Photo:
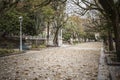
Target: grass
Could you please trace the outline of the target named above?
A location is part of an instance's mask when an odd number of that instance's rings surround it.
[[[17,54],[22,53],[18,50],[8,49],[1,49],[0,47],[0,57],[7,56],[14,54]]]
[[[47,45],[43,44],[38,47],[40,48],[46,48],[46,46]]]
[[[14,50],[10,49],[0,49],[0,55],[3,54],[9,54],[14,52]]]
[[[46,48],[46,46],[47,45],[43,44],[37,46],[34,44],[33,43],[32,48]]]

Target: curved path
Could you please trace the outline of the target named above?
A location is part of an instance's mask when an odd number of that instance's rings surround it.
[[[100,55],[101,43],[97,42],[92,42],[88,43],[83,43],[76,45],[70,46],[66,46],[54,48],[49,48],[44,50],[38,51],[28,51],[28,52],[24,54],[14,55],[3,57],[0,58],[0,80],[97,80],[98,68],[99,59]]]

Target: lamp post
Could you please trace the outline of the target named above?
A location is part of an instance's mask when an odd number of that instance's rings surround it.
[[[20,25],[20,51],[22,51],[22,25],[23,17],[21,16],[19,17]]]

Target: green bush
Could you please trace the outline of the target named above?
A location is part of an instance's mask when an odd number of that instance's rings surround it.
[[[78,44],[80,42],[78,41],[73,41],[74,44]]]
[[[69,41],[71,37],[71,34],[69,33],[64,33],[63,36],[64,41]]]
[[[6,54],[13,53],[15,51],[11,49],[0,49],[0,56],[2,54]]]
[[[38,47],[40,48],[46,48],[46,46],[47,45],[43,44]]]
[[[37,48],[39,47],[34,44],[32,44],[32,48]]]
[[[33,48],[45,48],[47,46],[45,44],[37,45],[33,44],[32,47]]]

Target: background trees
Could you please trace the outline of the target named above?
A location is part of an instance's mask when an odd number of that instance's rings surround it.
[[[83,12],[78,11],[80,12],[77,12],[77,14],[84,15],[86,12],[96,10],[100,12],[104,17],[107,21],[107,25],[109,25],[109,26],[108,28],[111,28],[109,29],[108,30],[108,33],[112,32],[110,31],[112,30],[110,29],[114,29],[112,31],[114,33],[115,38],[116,52],[118,57],[120,58],[120,53],[119,55],[120,51],[120,37],[119,33],[120,35],[119,30],[120,32],[119,28],[120,30],[120,24],[119,26],[120,22],[120,18],[119,20],[120,14],[120,1],[118,0],[107,0],[105,1],[101,0],[95,1],[97,0],[88,0],[90,1],[86,0],[80,0],[82,1],[78,0],[73,0],[73,3],[77,5],[79,9],[80,10]],[[109,35],[109,39],[110,38],[112,34]],[[109,44],[112,42],[110,41],[109,41],[110,43]],[[80,5],[83,4],[85,5]],[[110,40],[112,40],[111,38]]]
[[[118,0],[108,0],[110,1],[106,0],[104,3],[103,0],[99,0],[99,2],[107,15],[108,15],[108,17],[111,22],[111,24],[113,28],[115,39],[116,47],[116,51],[118,58],[119,60],[120,58],[120,24],[119,26],[120,22],[120,1]]]
[[[1,0],[0,2],[2,5],[0,7],[0,19],[1,17],[0,24],[0,35],[2,38],[8,36],[19,36],[19,21],[18,17],[21,16],[23,16],[23,35],[39,35],[39,34],[43,35],[43,33],[45,30],[46,27],[47,29],[47,41],[49,41],[49,31],[50,26],[53,26],[54,28],[55,33],[54,34],[54,43],[57,47],[58,45],[58,35],[61,28],[65,23],[66,21],[65,16],[65,9],[66,3],[64,3],[68,0],[58,0],[60,1],[52,0],[24,0],[26,1],[20,0],[5,0],[7,1]]]
[[[42,10],[43,6],[47,5],[51,2],[48,0],[33,0],[35,1],[31,0],[22,1],[20,0],[1,0],[0,2],[2,5],[0,7],[0,16],[1,14],[0,27],[1,32],[0,34],[2,37],[5,36],[9,34],[10,35],[19,35],[19,22],[18,18],[19,16],[23,16],[24,17],[23,22],[23,34],[26,35],[35,35],[40,33],[40,28],[43,23],[41,16],[45,15],[47,14],[42,13],[44,14],[40,14],[40,11],[44,12]]]
[[[84,19],[79,18],[79,16],[74,15],[69,17],[65,27],[64,30],[65,28],[64,34],[65,35],[63,35],[66,40],[66,37],[68,41],[69,40],[71,39],[69,38],[78,39],[80,43],[80,38],[83,38],[85,33],[84,30],[84,26],[82,24],[84,21]],[[69,34],[69,35],[68,36],[68,34]]]
[[[81,42],[86,41],[84,42],[89,41],[95,40],[95,33],[94,32],[96,31],[92,31],[94,30],[90,28],[91,23],[90,25],[89,20],[90,19],[80,18],[80,16],[74,15],[71,16],[70,17],[69,15],[68,20],[64,28],[64,32],[63,30],[64,35],[63,33],[64,40],[69,41],[71,38],[75,41]]]
[[[42,33],[46,26],[47,26],[47,39],[49,42],[49,28],[51,24],[54,27],[55,31],[54,39],[53,41],[55,45],[58,45],[58,34],[60,30],[65,24],[67,20],[67,17],[65,13],[66,5],[66,1],[68,0],[58,0],[60,1],[52,0],[25,0],[27,1],[19,0],[1,0],[0,3],[1,3],[0,8],[0,19],[1,17],[0,24],[0,30],[1,30],[0,34],[1,36],[12,35],[18,35],[19,31],[19,22],[17,17],[21,16],[20,15],[24,16],[23,27],[23,31],[24,35],[35,35],[42,34]],[[120,14],[120,4],[119,0],[114,1],[114,0],[107,1],[103,2],[102,0],[95,1],[97,0],[72,0],[73,4],[77,5],[77,8],[75,12],[80,15],[83,15],[88,12],[92,12],[92,14],[94,13],[96,14],[91,16],[93,17],[93,18],[89,24],[93,24],[88,27],[93,26],[98,26],[96,29],[101,30],[101,27],[99,26],[104,26],[105,27],[105,31],[107,31],[109,42],[110,45],[112,45],[112,38],[115,37],[116,49],[117,53],[119,53],[120,51],[120,35],[119,30],[120,18],[119,20]],[[104,16],[105,21],[101,23],[106,23],[108,24],[101,25],[100,22],[101,21],[97,19],[95,15],[98,15],[100,20],[101,19],[102,19],[99,15],[99,14]],[[83,30],[75,27],[74,28],[74,34],[77,36],[83,35],[84,33],[79,33],[78,29],[79,30]],[[71,25],[78,26],[79,24],[79,20],[76,19],[78,18],[73,18],[73,22],[69,24]],[[111,47],[108,49],[113,50],[112,47],[112,46],[108,46]],[[92,32],[90,36],[92,36],[93,35]],[[92,27],[92,29],[94,28],[96,27]],[[113,34],[110,33],[113,32]],[[86,36],[86,37],[90,37],[88,36]],[[87,30],[85,31],[88,32]],[[102,31],[104,31],[103,29]],[[85,37],[84,35],[84,39]],[[118,56],[120,56],[119,54]],[[71,29],[72,31],[72,28]],[[86,33],[87,34],[89,33]]]

